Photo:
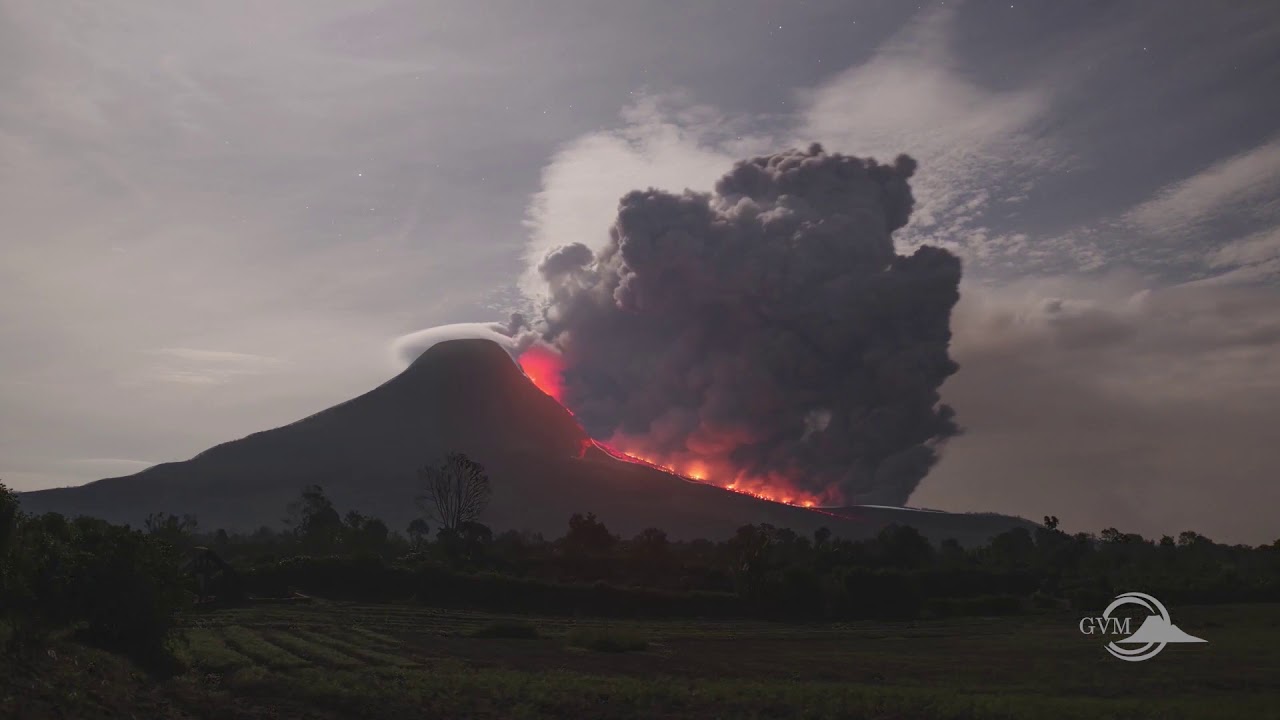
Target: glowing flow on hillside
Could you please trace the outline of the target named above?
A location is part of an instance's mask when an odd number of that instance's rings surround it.
[[[643,438],[629,437],[619,434],[606,441],[592,439],[592,443],[602,451],[620,460],[651,467],[692,480],[709,484],[770,501],[812,508],[822,503],[823,498],[798,490],[784,478],[753,478],[734,472],[727,459],[718,459],[712,447],[707,454],[688,451],[672,456],[662,456],[646,449]],[[538,388],[561,404],[572,415],[572,409],[565,405],[563,391],[564,360],[555,351],[542,345],[534,345],[519,356],[518,361],[523,371]]]

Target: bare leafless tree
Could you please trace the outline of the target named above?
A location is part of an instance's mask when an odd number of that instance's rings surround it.
[[[490,481],[482,466],[463,453],[450,453],[439,466],[422,468],[417,473],[426,493],[417,498],[418,507],[438,524],[441,529],[455,531],[465,523],[476,521],[487,505],[491,494]]]

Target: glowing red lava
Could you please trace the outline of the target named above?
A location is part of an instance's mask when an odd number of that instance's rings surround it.
[[[560,356],[552,350],[540,345],[534,345],[520,355],[518,362],[524,372],[539,389],[563,405],[563,391],[562,380],[563,362]]]
[[[625,451],[618,448],[618,437],[607,443],[593,439],[589,442],[609,455],[617,459],[654,468],[692,481],[710,484],[739,493],[774,502],[815,509],[820,503],[820,497],[789,487],[788,483],[734,474],[731,468],[716,468],[714,461],[687,454],[680,458],[664,458],[654,457],[642,450]],[[572,410],[564,404],[562,374],[565,366],[562,357],[552,349],[541,345],[534,345],[518,357],[518,363],[534,385],[561,404],[572,415]],[[731,481],[723,482],[718,478],[732,475]],[[582,450],[583,456],[589,446],[585,444]],[[636,445],[634,441],[624,442],[629,446]]]

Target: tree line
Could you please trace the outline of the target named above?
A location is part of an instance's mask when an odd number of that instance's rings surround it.
[[[996,536],[983,546],[965,548],[953,539],[934,544],[910,526],[889,525],[865,540],[836,539],[826,528],[809,535],[765,524],[743,525],[733,536],[718,540],[675,540],[655,526],[626,539],[611,531],[604,520],[589,512],[571,515],[560,537],[511,530],[497,533],[473,520],[460,532],[439,531],[433,540],[418,521],[405,536],[391,531],[374,542],[350,523],[316,544],[294,532],[263,529],[248,535],[193,536],[244,569],[247,580],[280,592],[290,588],[365,600],[406,599],[533,612],[601,612],[743,616],[802,621],[1012,613],[1041,609],[1102,608],[1119,592],[1138,589],[1173,603],[1280,601],[1280,542],[1256,547],[1219,544],[1192,530],[1154,540],[1108,528],[1099,533],[1066,534],[1052,516],[1034,530],[1018,527]]]
[[[537,612],[633,611],[646,603],[684,612],[808,620],[931,615],[1012,613],[1038,608],[1102,608],[1116,593],[1139,588],[1171,602],[1198,603],[1280,600],[1280,541],[1259,547],[1221,545],[1193,531],[1152,540],[1111,528],[1096,533],[1065,534],[1051,515],[1036,529],[1013,528],[980,547],[965,548],[953,539],[933,544],[910,526],[891,525],[861,541],[836,538],[824,528],[809,536],[769,525],[744,525],[731,538],[677,541],[655,526],[623,539],[591,512],[573,514],[560,538],[512,530],[496,534],[479,521],[493,490],[483,467],[464,455],[454,454],[419,472],[423,493],[416,499],[424,515],[399,532],[355,510],[342,515],[318,486],[307,487],[290,507],[285,531],[264,527],[251,534],[200,533],[192,517],[156,516],[147,523],[171,542],[208,545],[244,572],[246,581],[272,592],[320,590],[361,599],[415,598],[428,602],[474,604],[521,612],[538,597]]]
[[[8,654],[26,658],[43,648],[52,632],[70,628],[80,640],[129,655],[146,667],[163,671],[174,661],[169,646],[176,613],[188,604],[188,584],[182,573],[180,548],[159,534],[176,528],[153,528],[158,532],[146,532],[88,517],[69,519],[54,513],[36,516],[21,514],[15,495],[0,483],[0,637]],[[194,529],[194,520],[176,529],[186,531]]]
[[[864,541],[838,538],[824,528],[809,536],[766,524],[745,524],[729,539],[672,540],[657,526],[623,539],[590,511],[571,515],[560,538],[519,531],[494,532],[480,521],[492,490],[484,468],[464,455],[454,454],[420,471],[422,515],[401,532],[358,510],[341,511],[319,486],[307,486],[286,510],[284,529],[264,527],[249,533],[203,530],[195,515],[151,514],[139,530],[89,518],[22,515],[13,494],[0,487],[0,618],[7,622],[10,649],[33,648],[51,628],[73,626],[88,640],[145,658],[163,656],[174,614],[193,598],[193,582],[181,569],[183,556],[196,547],[209,548],[234,568],[249,594],[278,595],[293,591],[365,601],[406,600],[517,612],[644,616],[741,617],[807,621],[1012,613],[1038,610],[1103,608],[1118,592],[1141,589],[1169,603],[1280,601],[1280,541],[1259,547],[1220,544],[1192,531],[1152,540],[1111,528],[1098,533],[1065,534],[1051,515],[1036,529],[1014,528],[970,549],[951,539],[934,545],[911,526],[890,525]]]

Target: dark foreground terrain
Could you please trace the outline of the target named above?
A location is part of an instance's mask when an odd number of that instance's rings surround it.
[[[634,623],[585,619],[516,618],[406,606],[342,604],[318,601],[309,604],[259,606],[188,614],[184,618],[180,655],[189,668],[169,681],[153,680],[119,658],[63,640],[23,672],[6,666],[0,680],[0,716],[20,718],[716,718],[1280,718],[1280,604],[1170,608],[1178,627],[1209,640],[1205,645],[1171,645],[1150,661],[1126,664],[1107,655],[1099,638],[1080,635],[1075,614],[1058,612],[1028,617],[809,626],[737,622],[678,621]]]

